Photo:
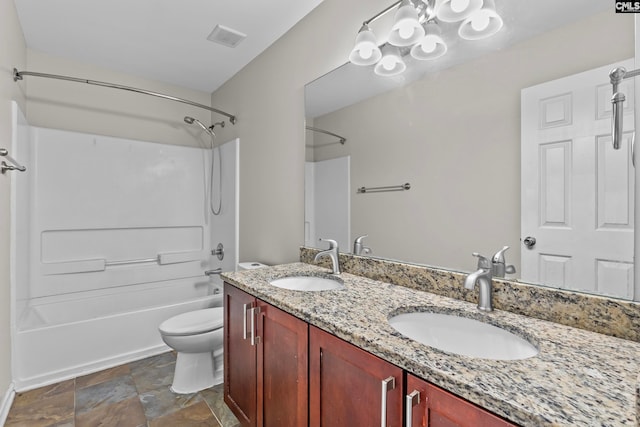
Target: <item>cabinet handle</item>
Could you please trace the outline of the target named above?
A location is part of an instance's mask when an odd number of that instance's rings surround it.
[[[250,303],[248,304],[243,304],[243,314],[244,312],[243,319],[243,339],[246,340],[247,338],[247,315],[248,309],[252,304]]]
[[[420,392],[417,390],[415,390],[406,396],[406,412],[405,416],[406,420],[405,425],[407,427],[412,427],[412,421],[413,415],[412,411],[413,407],[420,403]]]
[[[250,336],[250,340],[251,346],[254,346],[255,344],[255,308],[252,308],[248,311],[250,311],[250,331],[251,335]]]
[[[255,307],[248,310],[250,311],[251,319],[250,323],[251,331],[250,342],[251,340],[251,346],[253,346],[260,342],[259,336],[257,336],[256,326],[257,318],[257,317],[260,312],[260,307]]]
[[[387,409],[387,396],[389,391],[395,389],[395,378],[391,376],[381,381],[381,398],[382,396],[381,403],[381,427],[386,427]]]

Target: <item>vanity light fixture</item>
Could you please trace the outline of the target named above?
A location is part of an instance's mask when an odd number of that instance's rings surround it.
[[[492,36],[502,28],[503,21],[496,11],[494,0],[399,0],[363,23],[357,35],[355,45],[348,59],[356,65],[366,66],[375,65],[374,73],[384,76],[393,76],[403,72],[407,68],[401,56],[409,54],[417,60],[433,60],[447,53],[447,44],[442,36],[442,27],[454,23],[461,23],[458,29],[458,37],[467,40],[477,40]],[[369,24],[397,7],[397,10],[386,42],[380,45]]]

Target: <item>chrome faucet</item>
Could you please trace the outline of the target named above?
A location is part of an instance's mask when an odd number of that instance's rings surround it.
[[[364,238],[368,237],[368,235],[363,235],[358,237],[354,240],[353,253],[355,255],[371,254],[371,250],[370,248],[365,246],[362,242]]]
[[[322,251],[318,252],[314,258],[316,262],[321,258],[325,256],[329,256],[332,262],[332,274],[341,274],[339,262],[338,244],[335,240],[329,239],[323,239],[321,238],[318,240],[328,242],[330,246],[329,249]]]
[[[473,290],[477,282],[479,286],[478,309],[482,311],[492,311],[492,296],[493,292],[492,281],[492,263],[486,258],[478,253],[473,253],[473,256],[478,257],[478,270],[468,275],[465,279],[464,285],[466,289]]]
[[[495,254],[492,259],[492,273],[493,277],[503,278],[507,274],[514,274],[516,271],[515,266],[511,265],[507,265],[505,260],[504,253],[510,246],[505,246]]]

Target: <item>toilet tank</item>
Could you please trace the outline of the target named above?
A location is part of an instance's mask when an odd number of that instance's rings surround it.
[[[242,262],[238,264],[238,271],[252,270],[253,269],[268,267],[266,264],[263,264],[259,262]]]

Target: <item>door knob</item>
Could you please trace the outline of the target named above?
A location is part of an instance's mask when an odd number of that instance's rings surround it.
[[[522,240],[525,246],[529,249],[533,248],[535,246],[536,242],[536,238],[531,236],[528,236]]]

